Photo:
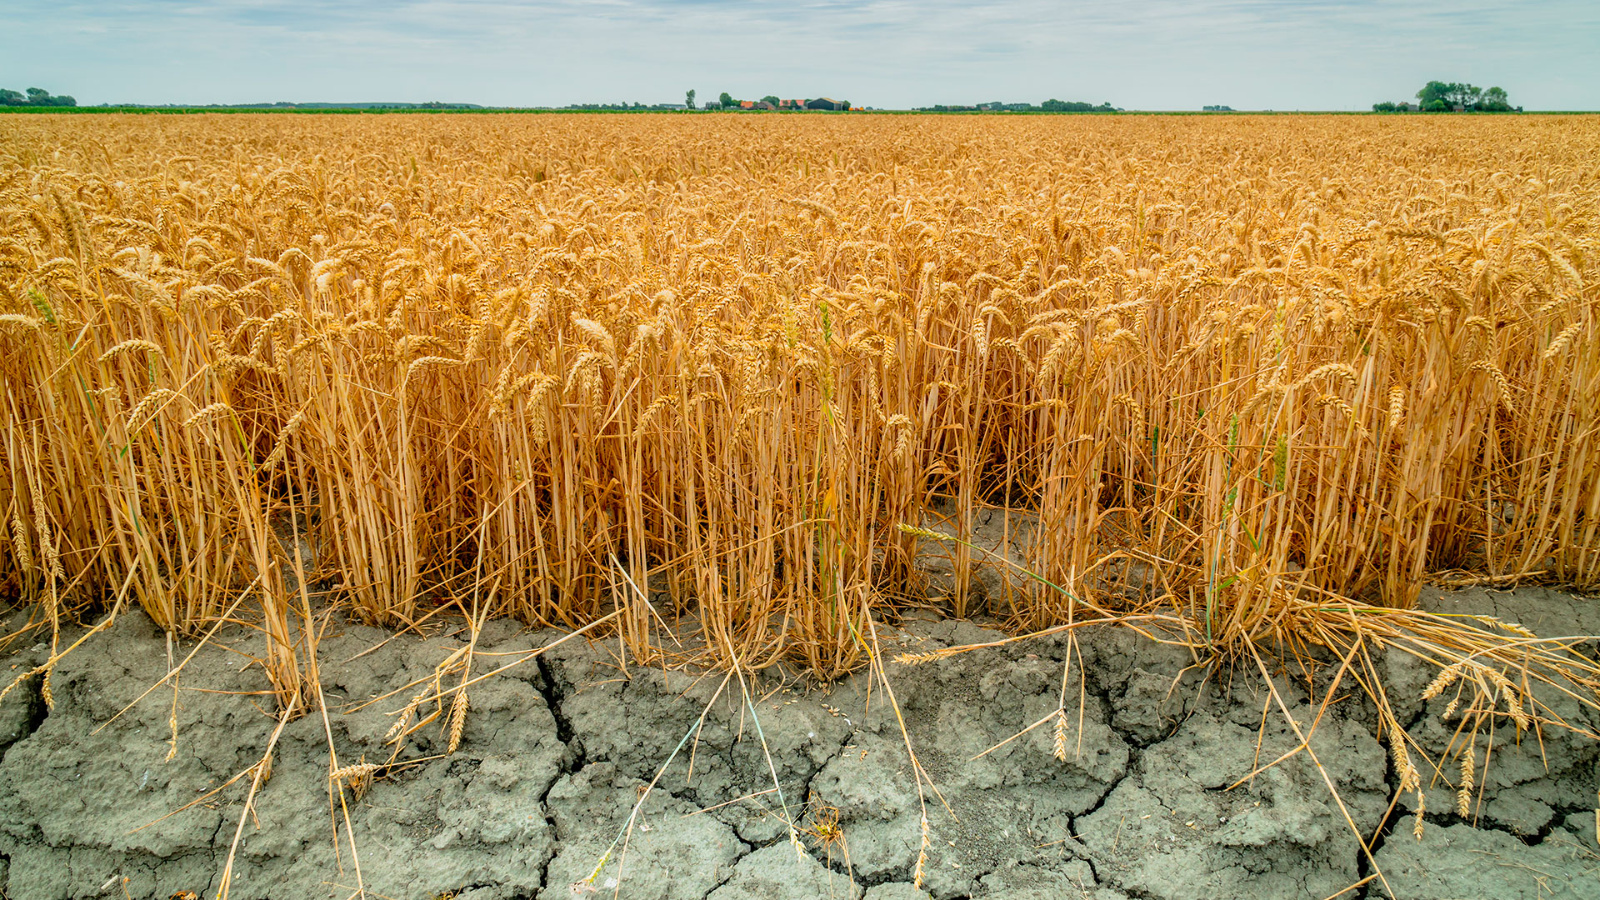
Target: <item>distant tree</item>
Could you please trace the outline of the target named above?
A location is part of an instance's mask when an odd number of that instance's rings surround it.
[[[47,90],[31,86],[27,91],[27,99],[16,103],[11,97],[21,97],[13,91],[7,91],[0,93],[0,97],[6,105],[24,105],[44,107],[72,107],[77,105],[75,99],[68,95],[51,96]]]
[[[19,106],[27,104],[27,99],[22,93],[8,89],[0,89],[0,105],[11,106]]]
[[[1494,111],[1503,112],[1512,110],[1506,91],[1497,86],[1486,89],[1478,102],[1478,109],[1482,111]]]
[[[695,103],[696,92],[693,88],[686,92],[686,108],[690,110],[696,109],[696,101]]]
[[[1478,89],[1468,84],[1430,81],[1416,95],[1422,108],[1428,111],[1451,110],[1459,106],[1465,109],[1469,108]]]
[[[1433,88],[1429,93],[1428,104],[1437,110],[1441,105],[1448,110],[1454,110],[1460,103],[1465,92],[1465,85],[1458,83],[1442,83],[1442,91],[1439,86],[1441,83],[1430,83]]]
[[[775,107],[782,101],[775,95],[768,95],[762,98],[763,102],[769,103]]]
[[[727,92],[721,92],[719,99],[719,104],[724,108],[730,108],[738,105],[738,102]]]

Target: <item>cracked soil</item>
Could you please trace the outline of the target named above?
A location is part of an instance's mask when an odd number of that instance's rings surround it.
[[[913,745],[939,794],[919,792],[897,720],[880,687],[863,672],[824,689],[770,670],[748,678],[616,665],[614,646],[573,641],[473,687],[463,742],[455,754],[391,771],[350,805],[351,848],[328,786],[328,739],[320,714],[287,725],[235,855],[232,898],[347,898],[360,884],[370,897],[472,900],[555,899],[587,894],[661,900],[785,898],[1123,898],[1328,897],[1375,874],[1322,778],[1331,777],[1395,895],[1406,899],[1600,897],[1600,854],[1595,831],[1600,742],[1551,729],[1533,739],[1498,733],[1473,818],[1457,817],[1447,770],[1432,789],[1422,839],[1413,838],[1411,797],[1400,797],[1371,704],[1347,688],[1320,721],[1305,752],[1236,783],[1298,743],[1256,674],[1198,669],[1186,651],[1113,626],[1082,629],[1064,685],[1065,639],[1044,638],[888,670]],[[242,812],[247,779],[174,814],[258,760],[275,725],[259,668],[225,647],[250,642],[248,633],[220,634],[171,681],[115,717],[169,672],[169,645],[144,616],[134,612],[56,667],[48,711],[33,678],[0,703],[0,896],[14,900],[105,897],[166,898],[186,890],[211,899]],[[333,742],[341,765],[387,760],[383,738],[404,698],[355,707],[430,673],[466,636],[396,637],[356,624],[333,628],[318,650]],[[1594,602],[1544,588],[1424,592],[1429,609],[1496,614],[1545,634],[1600,633]],[[1437,754],[1452,736],[1438,700],[1418,699],[1431,673],[1401,654],[1387,656],[1386,688],[1417,744]],[[978,624],[924,614],[882,631],[887,656],[999,639]],[[492,622],[478,639],[479,671],[549,642],[557,635]],[[1324,685],[1285,670],[1276,685],[1302,728],[1310,725]],[[1065,760],[1056,759],[1050,723],[990,750],[1056,710],[1066,696]],[[446,741],[435,724],[412,735],[401,758],[440,755]],[[46,658],[41,646],[13,648],[4,664],[13,674]],[[925,809],[929,824],[924,883],[913,888]],[[1574,723],[1600,734],[1594,712],[1570,704]],[[1375,878],[1344,896],[1385,896]]]

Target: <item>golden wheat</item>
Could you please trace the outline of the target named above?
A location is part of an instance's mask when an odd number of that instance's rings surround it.
[[[1216,633],[1257,636],[1281,627],[1283,598],[1301,590],[1405,607],[1433,568],[1600,584],[1600,351],[1596,347],[1600,128],[1592,119],[813,119],[112,117],[7,118],[0,127],[0,366],[3,377],[0,590],[75,605],[127,588],[164,629],[193,630],[253,584],[267,623],[269,669],[286,707],[301,689],[296,661],[310,659],[272,524],[295,508],[349,609],[370,621],[409,626],[437,603],[479,595],[491,614],[571,627],[636,603],[619,621],[634,652],[650,653],[652,616],[696,611],[708,646],[751,663],[791,656],[827,677],[859,664],[863,623],[917,593],[924,520],[969,540],[985,506],[1027,509],[1036,521],[1022,562],[1067,591],[1023,583],[1009,603],[1016,627],[1050,626],[1105,588],[1088,573],[1115,552],[1165,561],[1159,583]],[[955,545],[956,610],[967,612],[974,555]],[[1527,716],[1516,692],[1492,683],[1514,717]],[[618,566],[640,591],[613,598]]]

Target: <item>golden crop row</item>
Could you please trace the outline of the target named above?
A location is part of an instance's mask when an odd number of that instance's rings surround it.
[[[1067,590],[1004,579],[985,607],[1026,628],[1165,595],[1222,634],[1257,637],[1294,628],[1288,598],[1345,596],[1406,606],[1430,569],[1600,582],[1600,168],[1600,123],[1592,118],[865,118],[98,116],[0,119],[0,371],[4,374],[0,578],[47,607],[124,595],[180,631],[224,613],[244,594],[263,608],[281,691],[297,691],[295,621],[312,613],[298,581],[322,576],[360,616],[401,626],[454,599],[469,611],[575,626],[616,611],[627,639],[642,653],[658,620],[693,611],[713,653],[755,664],[787,655],[828,676],[857,664],[869,619],[923,592],[930,540],[901,524],[974,538],[995,506],[1014,511],[1016,559]],[[955,611],[974,612],[973,551],[952,543]]]

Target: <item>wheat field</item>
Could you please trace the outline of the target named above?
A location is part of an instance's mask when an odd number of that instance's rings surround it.
[[[334,602],[363,620],[405,628],[448,608],[571,628],[604,618],[644,658],[665,622],[691,622],[715,658],[754,666],[789,658],[828,678],[861,663],[865,628],[923,597],[927,527],[967,539],[988,511],[1006,507],[1031,523],[1021,562],[1047,580],[1009,589],[1000,610],[1016,630],[1155,599],[1191,611],[1213,639],[1282,637],[1304,597],[1407,608],[1429,572],[1600,583],[1600,125],[1593,117],[549,117],[80,116],[0,118],[1,591],[55,620],[90,606],[132,602],[179,634],[228,616],[259,623],[281,701],[303,690],[316,603]],[[954,612],[968,615],[974,552],[953,542]],[[1143,592],[1112,589],[1106,571],[1147,571]]]

